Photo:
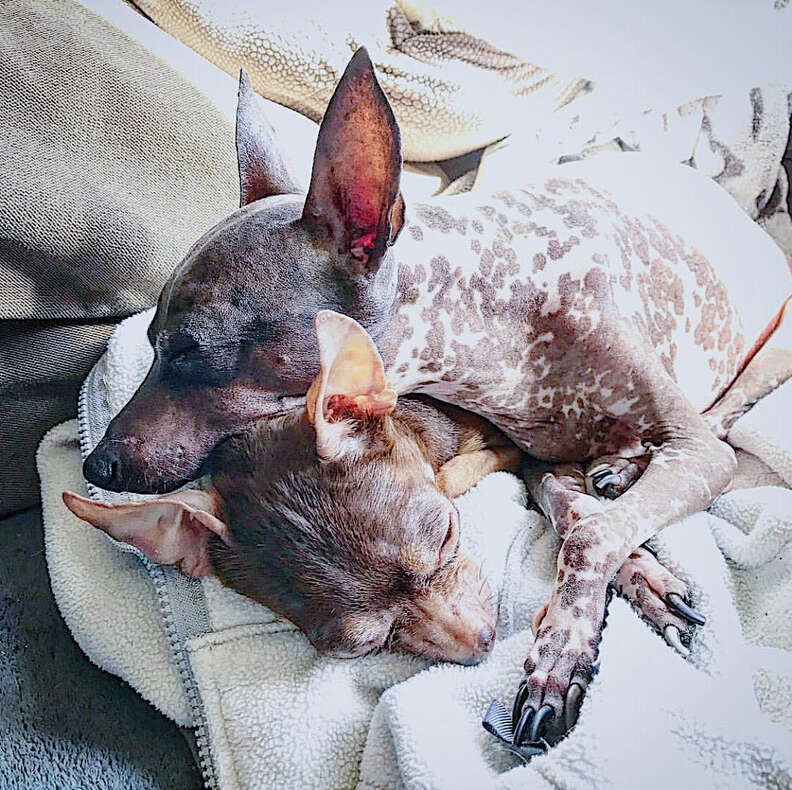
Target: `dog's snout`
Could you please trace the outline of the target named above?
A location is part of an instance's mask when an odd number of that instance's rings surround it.
[[[477,651],[483,655],[487,654],[491,649],[494,644],[495,638],[495,631],[490,625],[484,625],[481,629],[479,633],[477,647]]]
[[[479,630],[475,646],[469,655],[461,659],[460,663],[467,665],[476,665],[485,659],[491,650],[495,642],[495,631],[493,627],[486,624]]]
[[[106,490],[117,491],[122,490],[121,473],[121,461],[118,449],[112,444],[102,441],[86,459],[83,465],[83,476],[90,482]]]

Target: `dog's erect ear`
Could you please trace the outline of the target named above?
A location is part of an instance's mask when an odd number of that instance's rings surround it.
[[[381,357],[372,339],[356,321],[344,315],[324,309],[315,316],[315,327],[319,348],[320,372],[312,384],[306,397],[307,414],[316,431],[317,451],[320,457],[327,461],[337,460],[348,452],[364,450],[363,437],[357,429],[356,422],[364,418],[383,417],[391,413],[396,406],[397,394],[388,387]]]
[[[387,246],[394,242],[403,224],[404,204],[399,188],[401,168],[401,148],[399,131],[393,112],[376,78],[372,64],[365,49],[361,48],[353,56],[336,88],[322,120],[314,158],[311,182],[303,216],[308,224],[325,228],[339,254],[349,254],[356,264],[355,269],[364,273],[375,271]]]
[[[279,149],[274,130],[267,119],[263,102],[251,87],[247,73],[243,67],[240,72],[236,124],[236,141],[240,186],[240,207],[270,195],[302,193],[302,189],[292,175]]]
[[[208,492],[192,489],[172,494],[155,500],[133,503],[113,504],[94,501],[68,491],[63,492],[63,501],[72,513],[120,541],[133,545],[153,561],[162,564],[178,564],[182,573],[191,577],[202,577],[213,573],[208,547],[209,538],[213,533],[227,542],[229,533],[226,524],[218,518],[218,507],[216,498]]]

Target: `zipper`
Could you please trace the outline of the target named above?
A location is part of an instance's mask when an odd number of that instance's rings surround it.
[[[210,745],[205,711],[197,684],[192,673],[185,642],[175,624],[175,619],[168,591],[168,583],[164,569],[133,547],[129,546],[121,549],[139,557],[149,574],[155,590],[166,638],[184,690],[194,727],[200,768],[205,786],[210,790],[220,790]],[[81,456],[84,461],[97,443],[92,433],[91,409],[89,392],[102,391],[96,385],[95,378],[101,375],[105,359],[104,355],[91,370],[80,388],[78,399],[78,437]],[[106,501],[101,489],[86,481],[89,497],[97,501]]]

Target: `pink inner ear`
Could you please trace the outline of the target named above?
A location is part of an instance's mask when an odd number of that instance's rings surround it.
[[[350,240],[350,251],[356,259],[366,261],[369,253],[375,246],[379,221],[378,211],[381,198],[376,188],[368,187],[365,183],[359,182],[351,186],[346,208],[346,226],[351,229],[352,233],[366,231]],[[356,177],[362,180],[366,178],[366,168],[358,168]]]
[[[392,390],[386,389],[380,392],[351,396],[343,394],[336,394],[329,396],[326,400],[324,410],[324,418],[329,422],[335,422],[347,419],[358,419],[364,416],[381,417],[391,413],[395,407],[396,395]]]
[[[354,267],[366,271],[375,266],[390,239],[389,226],[391,210],[397,197],[401,164],[399,131],[391,108],[377,81],[373,66],[365,50],[359,49],[350,61],[329,103],[321,124],[314,160],[311,183],[303,215],[306,221],[328,230],[340,253],[347,254],[359,264]]]
[[[374,248],[375,244],[376,232],[372,231],[351,241],[350,248],[350,252],[354,258],[362,262],[367,262],[370,251]]]
[[[341,394],[335,394],[326,399],[324,414],[325,418],[329,421],[338,421],[353,418],[360,417],[360,410],[354,398]]]
[[[63,502],[75,515],[119,540],[133,545],[155,562],[165,564],[177,564],[185,575],[198,577],[213,573],[208,548],[209,537],[213,532],[225,541],[228,535],[227,526],[212,513],[199,507],[215,509],[216,500],[209,492],[188,490],[168,495],[156,500],[133,503],[112,503],[97,502],[68,491],[63,493]]]

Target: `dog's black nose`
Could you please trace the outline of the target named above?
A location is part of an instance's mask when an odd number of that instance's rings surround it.
[[[491,649],[495,640],[495,632],[493,628],[487,625],[486,625],[480,630],[478,639],[477,650],[482,654],[488,653]]]
[[[121,486],[121,464],[119,452],[116,446],[102,441],[86,459],[83,465],[83,476],[90,482],[106,490],[117,491],[123,490]]]

